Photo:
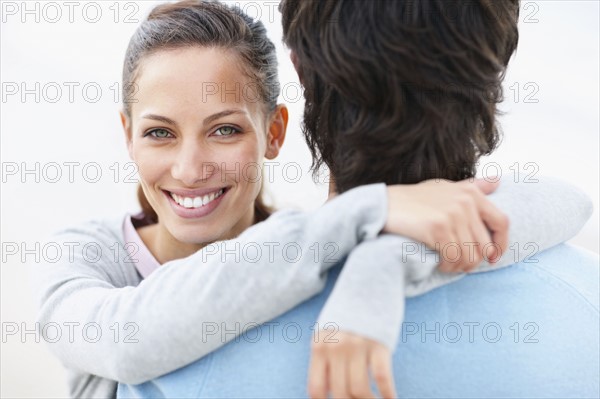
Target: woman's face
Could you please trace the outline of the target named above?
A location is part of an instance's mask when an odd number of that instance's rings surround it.
[[[233,51],[215,48],[190,47],[179,49],[160,51],[145,57],[141,62],[136,79],[137,90],[131,108],[131,119],[124,118],[130,156],[137,164],[142,187],[147,199],[158,215],[159,223],[178,241],[190,244],[200,244],[233,237],[251,225],[254,217],[254,202],[258,195],[262,184],[262,164],[264,157],[271,159],[276,156],[285,135],[287,112],[281,105],[272,116],[267,115],[265,105],[240,67],[240,61]]]

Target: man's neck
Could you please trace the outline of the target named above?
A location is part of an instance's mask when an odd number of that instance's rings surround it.
[[[330,175],[329,187],[328,200],[330,200],[334,198],[338,194],[337,191],[335,183],[335,181],[332,175]]]

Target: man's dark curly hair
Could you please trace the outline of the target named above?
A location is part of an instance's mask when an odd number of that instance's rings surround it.
[[[500,134],[497,122],[497,103],[502,101],[502,83],[508,62],[518,43],[519,0],[283,0],[280,6],[285,43],[291,49],[305,91],[304,134],[313,156],[313,172],[326,164],[330,169],[339,192],[364,184],[377,182],[394,183],[415,183],[435,177],[456,181],[475,176],[477,158],[492,152],[499,143]]]

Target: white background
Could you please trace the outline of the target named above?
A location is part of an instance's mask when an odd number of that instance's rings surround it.
[[[115,84],[119,84],[124,53],[130,37],[138,23],[125,21],[126,17],[141,20],[156,2],[96,2],[84,10],[87,2],[78,2],[69,21],[69,9],[61,1],[49,6],[44,2],[4,2],[2,7],[1,50],[1,80],[3,84],[0,121],[2,166],[1,223],[2,243],[24,243],[28,249],[57,229],[93,218],[113,216],[136,210],[135,183],[124,183],[128,160],[118,114],[120,103],[115,101]],[[598,253],[599,87],[599,5],[598,1],[522,1],[519,47],[505,80],[506,99],[500,108],[507,113],[500,119],[505,133],[503,143],[497,152],[480,163],[497,162],[505,178],[516,178],[511,166],[517,162],[523,170],[518,178],[522,180],[529,172],[562,178],[581,188],[593,199],[595,210],[592,218],[572,242]],[[3,337],[1,360],[1,397],[64,397],[66,393],[60,363],[50,355],[44,342],[36,343],[34,334]],[[291,116],[287,139],[269,188],[277,206],[316,207],[325,199],[326,185],[314,185],[308,172],[310,157],[298,128],[303,105],[298,93],[291,90],[285,95]],[[31,329],[34,321],[34,307],[28,283],[27,265],[34,261],[32,254],[22,262],[19,255],[9,256],[3,252],[1,275],[1,316],[4,330],[8,323],[24,324]],[[281,83],[299,87],[286,51],[281,44],[281,30],[276,1],[254,2],[247,1],[240,4],[251,15],[261,17],[278,47]],[[283,165],[295,161],[303,170],[302,178],[294,183],[284,177]],[[102,175],[97,183],[85,181],[95,176],[93,168],[82,174],[83,166],[92,162],[99,164]],[[21,83],[30,90],[40,83],[39,103],[32,93],[21,99]],[[97,84],[103,92],[97,102],[91,102],[96,92],[91,88],[83,94],[83,86],[88,83]],[[39,161],[40,181],[32,174],[21,175],[22,166],[32,169]],[[61,165],[62,176],[56,184],[47,181],[56,177],[56,169],[48,166],[51,161]],[[72,103],[65,82],[77,82]],[[77,162],[71,183],[65,162]],[[55,103],[48,101],[58,96],[52,82],[62,88],[62,97]],[[88,22],[96,18],[96,5],[102,13],[97,23]],[[15,83],[20,91],[15,95],[7,95]],[[20,169],[16,175],[7,173],[13,165]],[[23,14],[24,7],[36,12]]]

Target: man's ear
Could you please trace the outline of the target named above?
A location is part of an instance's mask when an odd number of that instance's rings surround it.
[[[123,112],[124,111],[119,112],[124,132],[128,151],[131,160],[132,159],[133,161],[132,140],[132,135],[130,118],[127,117]]]
[[[267,145],[265,155],[266,158],[271,160],[277,157],[285,139],[288,120],[288,111],[286,106],[282,104],[279,104],[273,113],[270,119],[267,140]]]

